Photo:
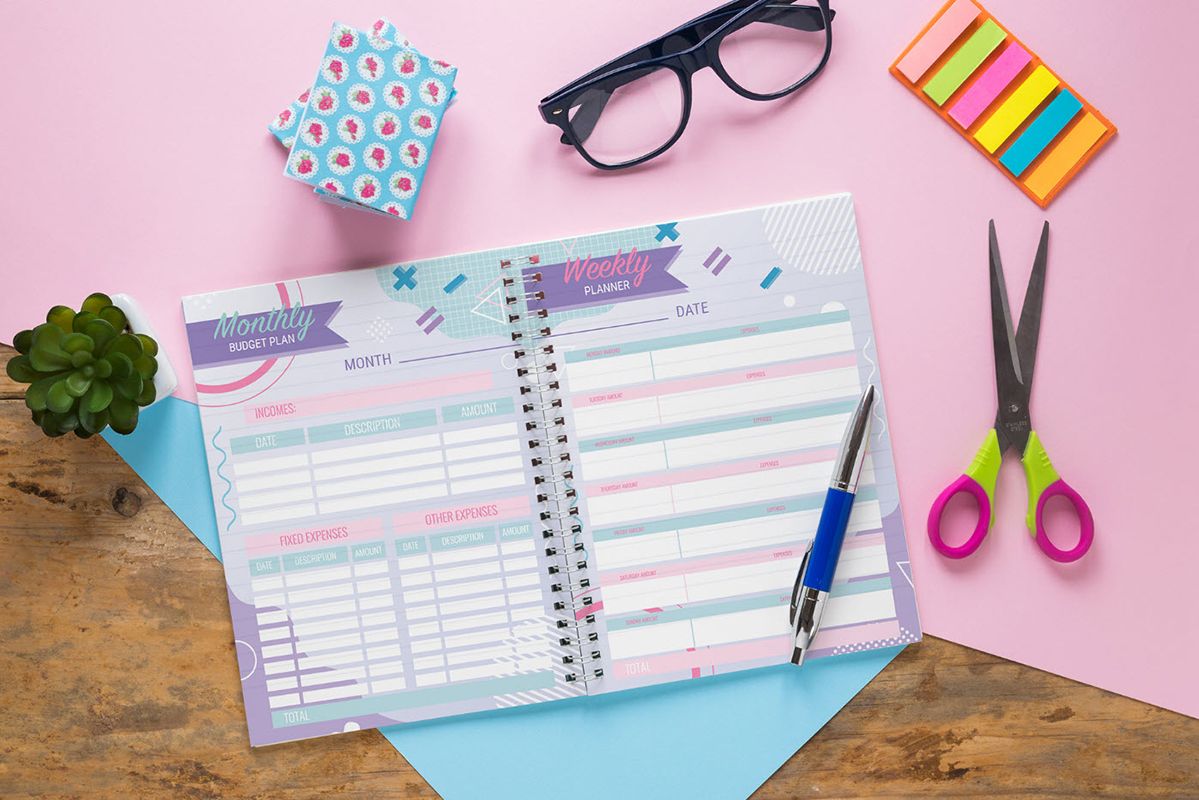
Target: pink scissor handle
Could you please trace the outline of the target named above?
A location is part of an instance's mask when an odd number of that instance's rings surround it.
[[[1094,521],[1091,511],[1083,498],[1063,480],[1059,478],[1044,489],[1038,498],[1035,513],[1036,530],[1035,541],[1045,554],[1056,562],[1067,563],[1078,560],[1088,551],[1093,541],[1094,529]],[[1079,523],[1079,541],[1074,547],[1068,550],[1059,549],[1049,538],[1044,525],[1043,514],[1047,501],[1056,496],[1066,497],[1072,505],[1077,515]]]
[[[987,492],[979,482],[970,476],[963,474],[943,490],[933,503],[930,510],[927,527],[930,542],[941,555],[951,558],[958,559],[971,555],[980,546],[988,531],[991,519],[991,503]],[[963,492],[971,494],[977,502],[979,514],[977,524],[972,534],[962,545],[954,546],[947,543],[942,537],[940,528],[943,513],[950,500],[956,495]]]

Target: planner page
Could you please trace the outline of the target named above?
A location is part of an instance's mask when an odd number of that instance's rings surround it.
[[[564,242],[527,273],[540,273],[544,297],[530,305],[550,311],[573,452],[580,517],[596,590],[586,589],[604,653],[604,676],[590,691],[609,691],[786,662],[792,649],[787,609],[803,551],[813,537],[845,424],[867,382],[882,392],[851,196],[835,196],[658,225]],[[868,453],[824,621],[810,659],[916,641],[920,633],[889,442],[884,392],[875,410]],[[555,314],[585,312],[586,318],[555,319]]]
[[[500,253],[357,271],[185,298],[184,304],[250,733],[255,745],[446,715],[540,702],[582,694],[586,685],[565,680],[570,673],[554,626],[532,484],[510,328],[500,283]]]

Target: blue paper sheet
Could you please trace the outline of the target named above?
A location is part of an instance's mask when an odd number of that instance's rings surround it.
[[[384,735],[440,794],[447,798],[560,799],[578,786],[589,796],[731,798],[748,796],[888,664],[902,647],[812,662],[801,670],[784,666],[628,692],[383,729]],[[143,413],[136,433],[126,437],[107,431],[103,436],[216,557],[220,555],[197,405],[169,397]]]

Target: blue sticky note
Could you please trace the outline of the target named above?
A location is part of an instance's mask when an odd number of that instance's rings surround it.
[[[590,796],[719,798],[746,797],[756,789],[899,653],[899,647],[808,662],[801,670],[785,665],[593,697],[582,698],[381,729],[388,740],[443,797],[537,800],[560,800],[570,786],[585,786]],[[124,437],[107,430],[103,436],[218,559],[220,554],[197,405],[168,397],[143,413],[135,433]],[[572,784],[567,775],[587,776]]]
[[[1020,176],[1037,157],[1082,109],[1082,103],[1070,92],[1064,89],[1044,109],[1007,150],[1000,159],[1000,163],[1015,176]]]

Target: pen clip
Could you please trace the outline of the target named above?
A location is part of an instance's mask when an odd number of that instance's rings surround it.
[[[794,628],[797,619],[799,598],[801,589],[808,567],[813,544],[810,540],[804,552],[792,592],[789,609],[789,617],[790,625]]]

